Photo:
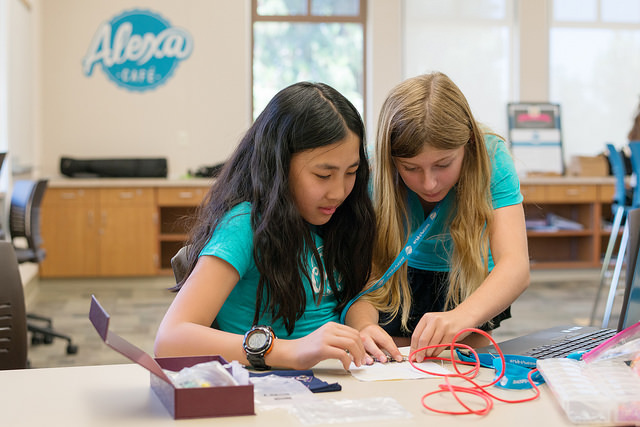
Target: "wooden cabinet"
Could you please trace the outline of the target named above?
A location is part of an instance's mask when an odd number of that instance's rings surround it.
[[[56,187],[54,182],[46,192],[42,208],[42,232],[47,255],[39,271],[43,277],[135,276],[163,274],[171,274],[171,258],[186,242],[195,212],[209,189],[209,179],[179,185],[163,179],[138,186],[118,187],[108,179],[82,187]],[[543,219],[552,213],[581,224],[581,230],[527,230],[531,269],[554,268],[599,268],[609,236],[608,228],[602,226],[603,221],[611,221],[611,205],[614,189],[614,179],[602,178],[537,178],[521,180],[521,188],[524,198],[525,215],[528,220]]]
[[[39,270],[42,277],[132,276],[151,275],[157,273],[157,215],[154,188],[49,188],[45,194],[42,207],[42,226],[43,246],[48,253]]]
[[[121,189],[100,189],[98,238],[99,242],[99,276],[121,276],[154,275],[157,270],[157,224],[158,220],[155,201],[155,192],[153,188],[125,188]]]
[[[531,269],[554,268],[600,268],[602,256],[609,234],[603,227],[603,219],[610,220],[610,205],[613,195],[614,185],[612,180],[604,179],[557,178],[525,180],[521,184],[521,190],[524,197],[525,218],[529,221],[542,220],[554,214],[582,225],[582,229],[527,229]]]
[[[43,238],[43,246],[46,251],[46,256],[40,266],[40,274],[44,277],[86,276],[97,275],[98,270],[97,237],[97,231],[96,218],[98,214],[98,191],[90,189],[55,189],[49,188],[45,194],[41,210],[41,231]]]

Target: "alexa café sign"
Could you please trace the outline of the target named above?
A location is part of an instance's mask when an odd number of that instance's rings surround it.
[[[144,91],[153,89],[165,83],[173,74],[181,61],[189,57],[193,49],[193,40],[186,30],[173,26],[160,15],[147,10],[136,9],[124,12],[99,26],[82,61],[83,71],[86,76],[91,76],[95,65],[100,64],[105,75],[117,85],[132,91]]]

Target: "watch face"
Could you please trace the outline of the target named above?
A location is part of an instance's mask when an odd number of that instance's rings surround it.
[[[247,342],[248,347],[255,350],[259,350],[263,348],[267,342],[267,337],[264,332],[260,330],[256,330],[251,333],[248,337]]]

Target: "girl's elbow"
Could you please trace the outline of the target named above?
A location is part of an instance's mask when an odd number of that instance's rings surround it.
[[[175,350],[175,346],[171,345],[171,340],[166,331],[160,329],[157,334],[154,344],[154,353],[155,357],[170,357],[177,356]]]
[[[158,337],[156,337],[156,339],[154,343],[154,356],[157,357],[165,357],[169,356],[166,352],[166,347],[162,339]]]

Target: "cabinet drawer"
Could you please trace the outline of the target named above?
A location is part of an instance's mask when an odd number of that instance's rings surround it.
[[[208,188],[190,187],[176,187],[172,188],[158,188],[158,206],[198,206],[208,191]]]
[[[523,196],[524,203],[537,202],[542,202],[546,201],[546,186],[538,185],[521,185],[521,192]]]
[[[113,206],[121,205],[126,206],[134,204],[154,204],[154,190],[151,188],[119,188],[115,189],[100,189],[100,200],[101,204]]]
[[[554,185],[547,188],[547,202],[593,202],[597,201],[597,189],[596,185]]]
[[[608,203],[612,202],[615,194],[615,186],[613,185],[602,185],[599,189],[599,201],[603,202]]]
[[[63,206],[68,207],[93,205],[97,200],[97,191],[93,190],[88,190],[81,188],[48,188],[45,192],[43,202],[43,206]]]

